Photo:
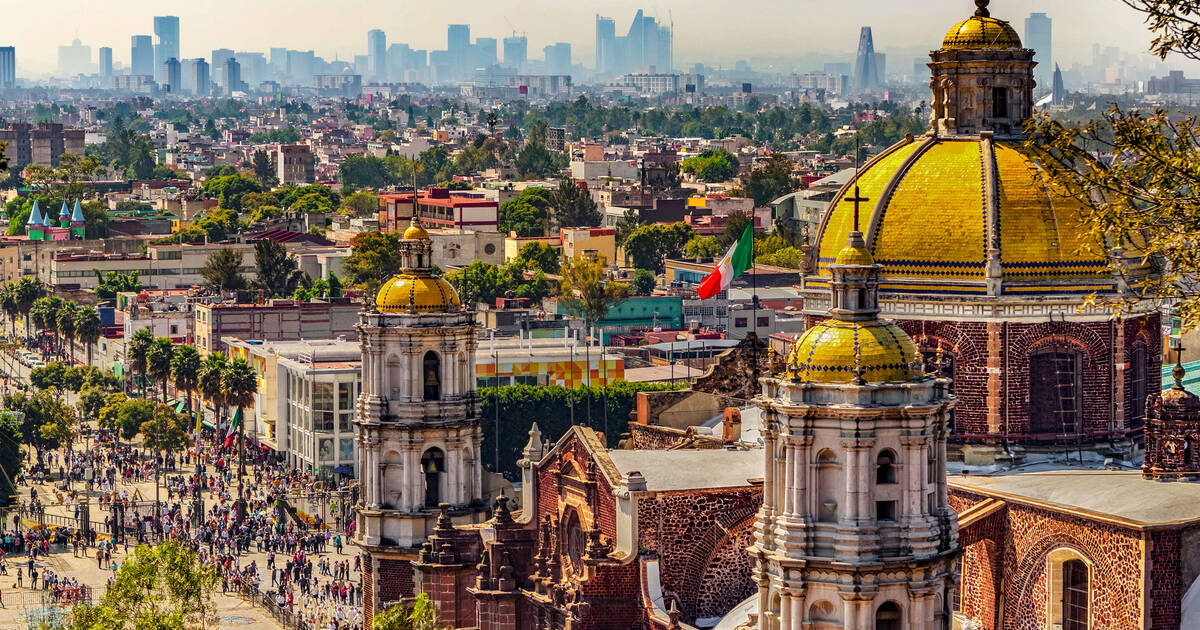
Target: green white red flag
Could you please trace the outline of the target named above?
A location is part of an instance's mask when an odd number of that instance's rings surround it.
[[[740,237],[717,263],[714,269],[702,282],[696,290],[701,299],[708,299],[727,289],[730,285],[733,279],[741,275],[753,266],[753,224],[748,224]]]

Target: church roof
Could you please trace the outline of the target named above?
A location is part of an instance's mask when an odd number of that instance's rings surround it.
[[[39,207],[38,202],[35,200],[33,204],[31,212],[27,221],[27,225],[40,225],[43,220]]]
[[[958,490],[977,493],[1013,502],[1030,504],[1081,515],[1087,518],[1115,521],[1121,525],[1135,528],[1186,524],[1200,521],[1200,483],[1168,483],[1144,479],[1140,472],[1069,470],[1030,472],[992,476],[954,475],[949,477],[949,486]]]
[[[1051,192],[1044,174],[1020,141],[991,141],[980,138],[927,138],[903,140],[866,164],[856,184],[869,202],[863,205],[862,218],[867,250],[882,267],[881,292],[956,295],[986,295],[991,253],[996,252],[1003,294],[1081,294],[1113,292],[1116,288],[1106,251],[1090,240],[1083,222],[1083,204]],[[816,246],[816,274],[806,277],[805,289],[825,288],[831,275],[828,268],[842,251],[854,220],[853,187],[847,185],[832,202],[819,229]],[[1148,272],[1149,266],[1136,262],[1128,272],[1135,278]]]
[[[1022,44],[1016,31],[1008,22],[991,17],[988,8],[990,0],[976,0],[977,9],[974,15],[955,24],[948,32],[943,41],[943,50],[967,50],[1021,48]]]
[[[787,359],[787,371],[794,377],[806,382],[833,383],[850,383],[860,374],[865,382],[891,382],[910,381],[920,376],[920,371],[913,365],[918,356],[915,344],[905,332],[893,323],[883,320],[852,322],[829,319],[818,323],[808,329],[792,348]]]
[[[85,220],[84,214],[83,214],[80,202],[76,200],[72,214],[70,220],[73,222],[84,222]]]
[[[459,309],[461,304],[458,294],[448,281],[442,278],[422,277],[407,274],[395,275],[380,288],[376,298],[376,306],[381,313],[395,313],[406,312],[411,308],[417,312],[446,312]]]
[[[648,491],[678,491],[749,486],[752,479],[757,480],[763,478],[763,455],[761,449],[741,450],[630,450],[612,449],[606,453],[623,477],[633,472],[640,472],[646,481]]]

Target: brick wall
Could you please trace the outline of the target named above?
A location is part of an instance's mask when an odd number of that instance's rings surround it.
[[[1179,530],[1156,530],[1150,535],[1151,543],[1149,551],[1151,557],[1150,570],[1150,583],[1151,591],[1146,598],[1150,621],[1150,628],[1179,628],[1182,620],[1181,600],[1187,587],[1184,583],[1181,569],[1183,550]]]

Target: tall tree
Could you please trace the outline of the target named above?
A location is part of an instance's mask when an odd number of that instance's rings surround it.
[[[586,258],[574,259],[566,258],[562,268],[562,276],[560,302],[571,315],[583,318],[588,328],[604,320],[612,308],[624,301],[628,297],[629,289],[627,284],[607,280],[604,260]]]
[[[278,181],[274,171],[271,159],[268,155],[265,150],[259,149],[252,155],[252,166],[255,178],[262,188],[268,189]]]
[[[385,233],[367,231],[358,233],[351,240],[351,254],[343,262],[343,269],[347,279],[351,284],[364,286],[369,295],[373,295],[384,282],[397,272],[400,266],[400,257],[399,234],[393,232]]]
[[[68,359],[73,362],[73,343],[76,336],[76,329],[78,312],[79,306],[72,302],[64,302],[57,312],[56,317],[56,328],[62,340],[66,345],[68,352]]]
[[[200,273],[210,288],[222,292],[239,290],[245,288],[246,280],[241,271],[243,260],[243,254],[227,247],[211,253],[204,266],[200,268]]]
[[[18,288],[16,284],[12,283],[6,283],[0,290],[0,308],[6,315],[10,321],[11,337],[15,339],[16,335],[15,328],[16,320],[19,315]]]
[[[197,389],[202,397],[212,405],[216,419],[216,426],[220,428],[225,404],[222,394],[222,376],[228,364],[226,356],[220,352],[212,352],[205,357],[198,371],[197,378]]]
[[[197,349],[189,344],[182,344],[176,348],[171,361],[171,374],[177,390],[185,391],[187,398],[187,409],[189,414],[193,411],[192,394],[197,387],[200,369],[202,364],[202,359]]]
[[[147,351],[146,355],[147,369],[150,376],[159,381],[161,388],[161,402],[166,403],[167,383],[171,375],[171,370],[175,347],[169,338],[158,337],[154,339]]]
[[[147,372],[147,354],[154,339],[153,333],[148,329],[139,329],[127,343],[126,351],[127,365],[132,377],[145,376]]]
[[[264,239],[255,242],[255,261],[257,277],[256,284],[265,291],[268,297],[284,297],[292,295],[303,277],[303,272],[299,271],[297,260],[289,254],[284,245],[277,241]]]
[[[793,165],[786,155],[776,153],[771,156],[765,165],[752,170],[745,180],[743,186],[747,195],[753,198],[756,207],[763,206],[780,197],[797,189],[800,185],[799,181],[792,176]]]
[[[17,298],[18,310],[22,316],[26,318],[26,332],[30,333],[29,318],[32,307],[35,302],[46,295],[46,289],[39,279],[25,277],[18,281],[16,285],[17,289]]]
[[[93,306],[82,306],[77,312],[75,324],[75,335],[87,348],[87,359],[86,364],[90,366],[92,362],[92,354],[94,345],[102,335],[103,327],[98,310]]]
[[[159,501],[159,486],[158,479],[165,460],[165,452],[182,450],[187,445],[186,416],[179,414],[165,404],[160,404],[156,407],[151,419],[145,422],[139,428],[139,432],[143,435],[143,448],[157,453],[155,471],[156,486],[155,493],[156,505]]]
[[[253,368],[243,359],[239,358],[232,360],[224,371],[221,378],[221,394],[226,403],[236,407],[235,416],[238,420],[239,450],[238,454],[239,464],[239,476],[245,476],[245,464],[244,457],[245,453],[244,408],[254,403],[254,397],[258,390],[258,377]]]
[[[554,208],[554,219],[557,226],[562,227],[591,227],[598,226],[601,222],[602,216],[586,187],[580,182],[564,177],[560,182],[552,197],[552,204]]]

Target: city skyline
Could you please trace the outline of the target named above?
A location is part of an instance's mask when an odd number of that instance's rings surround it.
[[[78,37],[86,47],[112,47],[114,65],[129,67],[129,37],[154,34],[154,17],[166,12],[179,17],[179,59],[206,58],[214,48],[267,52],[272,46],[314,51],[317,56],[350,61],[366,52],[366,32],[376,29],[386,32],[388,43],[404,42],[416,49],[438,50],[446,48],[446,27],[452,23],[469,23],[473,37],[502,39],[516,32],[527,36],[532,58],[547,46],[562,42],[571,44],[573,62],[590,68],[595,65],[595,14],[614,18],[618,33],[624,33],[638,9],[674,30],[674,68],[685,69],[697,62],[730,68],[737,60],[770,59],[804,65],[816,57],[852,59],[860,28],[873,26],[877,51],[919,54],[941,35],[942,23],[972,12],[971,2],[956,0],[915,0],[902,6],[881,0],[865,0],[849,12],[843,6],[804,1],[750,0],[743,5],[753,14],[771,18],[741,24],[728,22],[728,4],[705,0],[690,3],[619,0],[587,7],[564,6],[539,0],[532,2],[458,0],[452,13],[441,7],[406,7],[403,14],[380,13],[381,3],[371,0],[343,3],[336,22],[322,21],[319,13],[327,6],[306,0],[286,4],[271,0],[251,5],[224,0],[166,10],[149,0],[135,0],[99,13],[81,0],[61,1],[63,15],[87,15],[87,20],[40,20],[33,8],[14,8],[16,20],[28,27],[7,34],[1,46],[16,46],[18,76],[36,77],[54,73],[57,66],[56,50]],[[1044,12],[1055,21],[1055,61],[1065,66],[1090,60],[1092,44],[1120,47],[1123,52],[1144,53],[1151,38],[1138,14],[1117,0],[1063,0],[1053,3],[1031,0],[1003,0],[992,6],[993,14],[1011,21],[1019,30],[1031,12]],[[260,24],[277,23],[287,35],[265,35]],[[827,27],[798,32],[794,25],[829,23]],[[712,24],[722,24],[725,36],[713,38]],[[1188,65],[1181,57],[1168,60],[1179,68]],[[223,19],[235,11],[243,18],[235,21]],[[1095,32],[1105,32],[1104,42],[1095,42]]]

